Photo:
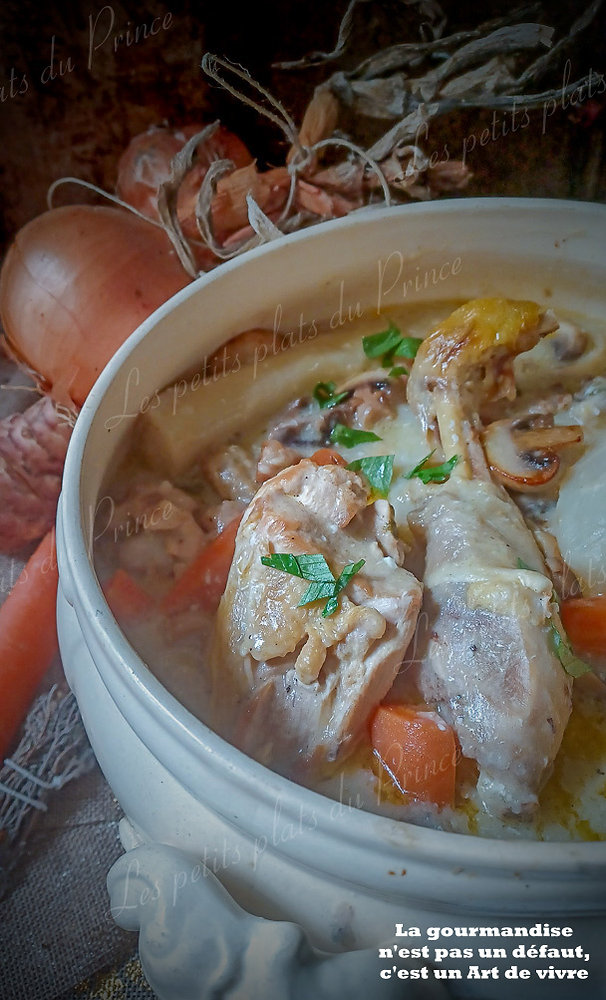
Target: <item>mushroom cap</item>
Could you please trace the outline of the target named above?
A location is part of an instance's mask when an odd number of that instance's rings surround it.
[[[554,426],[553,417],[540,414],[513,420],[498,420],[488,425],[481,434],[482,444],[491,473],[507,488],[522,492],[535,490],[552,481],[559,471],[560,465],[559,449],[583,441],[583,432],[580,426]]]

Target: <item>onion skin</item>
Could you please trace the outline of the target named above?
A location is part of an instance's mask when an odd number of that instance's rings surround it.
[[[191,281],[179,262],[164,231],[124,210],[110,207],[76,205],[53,209],[39,216],[22,228],[10,248],[0,274],[0,313],[9,354],[35,374],[41,389],[62,405],[80,407],[106,363],[126,339],[155,309]]]
[[[117,192],[120,198],[151,218],[158,219],[157,198],[159,185],[169,178],[172,158],[183,148],[187,140],[203,130],[204,124],[194,124],[178,128],[153,127],[133,138],[121,157],[118,166]],[[202,180],[211,162],[218,159],[231,159],[237,169],[252,162],[252,156],[240,139],[220,124],[216,131],[198,150],[198,159],[182,185],[180,193],[180,220],[189,215]]]
[[[173,129],[153,127],[133,138],[120,158],[118,169],[117,192],[120,198],[152,219],[159,219],[157,198],[159,186],[170,177],[172,160],[190,138],[202,131],[204,126],[199,123]],[[216,266],[220,261],[210,248],[201,243],[195,215],[195,209],[201,184],[210,164],[217,159],[232,160],[236,174],[243,167],[250,166],[256,179],[257,174],[250,151],[238,137],[220,124],[209,138],[198,146],[196,159],[181,183],[177,198],[177,214],[185,236],[190,242],[197,266],[206,272]],[[216,236],[221,242],[236,226],[230,226],[229,210],[216,196],[213,201],[212,216]],[[244,220],[248,222],[244,195],[241,199],[244,210]]]

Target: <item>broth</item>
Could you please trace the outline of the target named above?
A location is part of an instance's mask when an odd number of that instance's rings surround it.
[[[217,700],[238,701],[241,682],[222,678],[222,634],[226,635],[232,661],[242,660],[244,678],[261,659],[238,653],[244,640],[233,631],[235,597],[227,610],[229,584],[217,618],[216,605],[225,583],[225,549],[242,515],[264,496],[271,505],[274,485],[303,459],[322,470],[316,482],[350,489],[351,472],[330,472],[353,462],[394,455],[388,494],[396,524],[392,553],[384,524],[364,550],[367,572],[379,544],[393,571],[423,582],[427,567],[428,505],[444,495],[454,508],[470,493],[456,494],[461,456],[439,453],[427,460],[430,447],[419,417],[406,399],[406,382],[414,359],[363,350],[363,340],[390,329],[411,340],[398,348],[408,354],[460,304],[439,302],[396,311],[385,321],[352,323],[337,333],[314,328],[301,343],[279,343],[268,331],[250,331],[235,338],[199,371],[193,371],[157,394],[157,403],[137,419],[126,450],[108,478],[97,512],[103,527],[96,532],[95,566],[109,604],[131,643],[162,683],[197,716],[268,766],[345,803],[420,824],[485,836],[567,840],[606,839],[606,684],[606,662],[594,656],[591,671],[571,682],[572,710],[556,757],[543,768],[538,808],[493,809],[478,777],[483,768],[464,747],[443,699],[429,700],[423,675],[426,653],[419,623],[400,657],[401,668],[379,700],[386,706],[407,704],[456,732],[456,794],[451,802],[424,800],[414,780],[407,789],[372,742],[365,721],[340,754],[324,734],[313,749],[293,747],[270,729],[252,745],[242,727],[264,729],[276,706],[260,707],[257,696],[238,713],[216,709]],[[555,478],[522,493],[478,485],[477,504],[500,502],[516,523],[520,510],[528,527],[528,559],[518,558],[518,570],[545,579],[543,569],[533,569],[534,537],[554,536],[584,595],[605,594],[606,532],[600,518],[606,480],[606,451],[603,444],[606,409],[606,324],[601,320],[557,313],[565,332],[551,334],[515,360],[516,399],[489,401],[482,408],[482,427],[533,416],[552,417],[556,427],[583,426],[584,441],[561,452],[561,466]],[[334,597],[335,611],[320,618],[317,613],[331,586],[306,609],[306,643],[312,634],[343,649],[357,635],[376,626],[376,608],[342,636],[336,624],[361,606],[349,596],[364,585],[358,569]],[[466,602],[482,639],[487,616],[495,614],[493,595],[466,571]],[[290,606],[273,638],[264,633],[265,664],[274,682],[284,631],[292,619]],[[298,682],[310,690],[322,683],[322,673],[313,675],[316,650],[297,660]],[[287,601],[293,577],[272,566],[276,581],[269,592],[256,589],[269,606],[279,591]],[[410,473],[456,459],[442,481],[426,484]],[[343,456],[339,466],[319,464],[318,452],[329,448]],[[236,558],[244,575],[248,557],[240,531]],[[284,486],[271,517],[286,517],[280,505],[291,487]],[[491,525],[489,508],[476,519],[481,532]],[[370,687],[364,687],[359,700],[375,711]],[[428,601],[433,589],[426,584],[422,614],[434,614]],[[335,425],[357,430],[353,444],[344,431],[335,436]],[[381,590],[368,598],[365,606],[387,600]],[[405,631],[396,631],[387,655],[389,659]],[[449,559],[433,577],[442,586]],[[454,537],[464,543],[466,529],[459,524]],[[342,529],[339,552],[347,553],[346,532]],[[582,493],[584,512],[582,529],[577,510]],[[509,773],[527,766],[515,757]],[[279,711],[283,714],[289,699],[282,693]],[[345,556],[333,570],[333,579],[342,571]],[[367,639],[370,650],[386,639]],[[255,609],[255,629],[263,615]],[[592,540],[588,559],[586,533]],[[494,784],[494,761],[488,765]]]

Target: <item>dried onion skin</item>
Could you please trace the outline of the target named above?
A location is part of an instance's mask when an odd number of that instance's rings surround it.
[[[183,147],[186,141],[204,129],[204,125],[196,124],[174,129],[155,127],[133,137],[120,159],[118,167],[117,192],[120,198],[151,218],[159,219],[157,204],[158,187],[170,176],[171,163],[174,157]],[[180,190],[180,205],[179,216],[182,221],[193,215],[193,205],[203,178],[211,162],[218,159],[230,159],[236,169],[253,162],[252,156],[240,139],[220,124],[216,131],[198,150],[198,159]],[[197,230],[189,234],[197,237]]]

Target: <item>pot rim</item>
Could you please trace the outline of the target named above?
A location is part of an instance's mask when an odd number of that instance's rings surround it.
[[[280,803],[285,815],[298,815],[302,806],[320,817],[318,824],[347,848],[348,858],[361,857],[372,841],[386,852],[393,848],[401,861],[411,849],[421,861],[442,868],[458,865],[475,871],[509,868],[518,874],[521,866],[535,877],[546,879],[555,871],[566,877],[597,876],[597,871],[606,872],[606,842],[507,840],[447,832],[418,826],[345,805],[345,815],[335,817],[335,800],[293,782],[251,759],[215,733],[167,691],[128,642],[107,607],[92,564],[86,538],[81,500],[82,464],[88,435],[110,385],[137,345],[175,307],[258,258],[278,253],[287,245],[323,239],[332,232],[375,223],[384,216],[476,214],[512,211],[567,216],[578,224],[584,217],[595,226],[596,212],[606,220],[606,205],[555,199],[490,197],[456,199],[394,207],[375,207],[281,238],[279,242],[263,245],[194,280],[146,319],[112,358],[93,387],[79,414],[68,450],[58,520],[58,555],[60,578],[66,592],[78,593],[76,613],[92,640],[100,648],[111,646],[115,654],[107,671],[96,665],[124,717],[145,743],[153,739],[152,729],[169,734],[192,761],[211,760],[219,781],[238,785],[244,800]],[[268,830],[256,814],[247,815],[245,829],[260,837]],[[239,822],[239,816],[220,801],[212,806],[232,824]],[[375,871],[369,884],[376,890],[394,887],[387,870],[382,885],[377,885]],[[294,839],[293,843],[279,846],[290,857],[299,853]],[[138,712],[129,701],[128,692],[136,695]],[[174,761],[160,758],[163,765],[173,771]],[[384,853],[386,870],[394,858]],[[325,872],[334,876],[332,859]]]

